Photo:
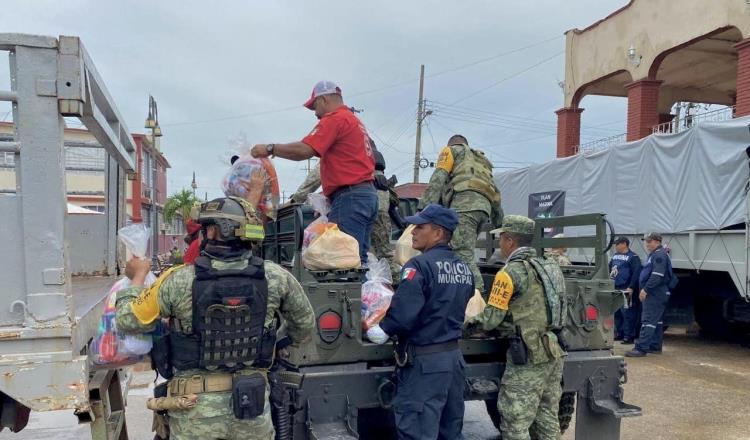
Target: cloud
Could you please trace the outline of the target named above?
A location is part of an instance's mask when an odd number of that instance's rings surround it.
[[[45,1],[5,0],[4,27],[10,32],[81,36],[132,132],[142,132],[149,93],[157,99],[164,133],[162,148],[172,166],[168,178],[170,193],[188,186],[195,170],[200,193],[218,197],[230,139],[244,132],[252,143],[297,141],[315,125],[314,115],[301,106],[316,81],[326,78],[340,83],[347,103],[363,109],[361,116],[385,154],[390,168],[404,182],[411,180],[419,64],[425,64],[427,76],[425,95],[428,100],[448,104],[564,50],[564,30],[588,25],[627,3],[623,0],[543,0],[511,3],[486,0],[468,2],[386,1],[360,2],[324,0],[312,1],[241,2],[155,1],[102,2],[93,0]],[[518,123],[498,123],[498,116],[453,118],[436,111],[423,134],[423,155],[434,162],[440,148],[454,131],[464,133],[475,145],[487,145],[487,153],[501,166],[544,161],[555,157],[554,110],[562,104],[562,94],[556,83],[564,77],[561,55],[458,104],[472,110],[536,120],[539,124],[517,119]],[[586,98],[583,125],[625,120],[624,100]],[[289,195],[304,178],[303,164],[275,160],[283,189]],[[434,74],[556,36],[560,38],[519,52],[432,78]],[[613,134],[625,125],[615,124],[583,135]],[[231,117],[290,107],[294,110],[244,118]],[[423,182],[429,178],[430,169],[421,172]],[[357,95],[377,88],[377,92]]]

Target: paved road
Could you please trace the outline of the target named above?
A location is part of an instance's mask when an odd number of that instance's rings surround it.
[[[676,329],[666,336],[664,354],[629,360],[629,382],[626,386],[626,401],[641,406],[645,412],[642,417],[623,420],[621,440],[701,440],[706,439],[745,440],[750,438],[750,349],[738,345],[686,336],[683,330]],[[69,412],[33,414],[28,428],[19,434],[0,433],[1,439],[58,439],[62,440],[87,438],[88,426],[77,426],[75,417]],[[151,439],[151,414],[145,407],[145,400],[152,393],[148,384],[153,377],[151,373],[142,373],[136,377],[136,383],[147,386],[131,390],[128,400],[128,426],[131,439],[142,440]],[[490,440],[498,437],[485,412],[483,402],[468,402],[464,430],[467,440]],[[564,440],[574,440],[573,428],[563,436]],[[623,348],[619,345],[615,350],[622,354]]]

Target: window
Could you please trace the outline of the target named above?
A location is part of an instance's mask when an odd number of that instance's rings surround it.
[[[82,206],[83,208],[98,212],[103,213],[105,213],[105,206],[95,205],[92,205],[88,206]]]

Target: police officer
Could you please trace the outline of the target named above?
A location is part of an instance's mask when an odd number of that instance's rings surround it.
[[[459,224],[450,243],[457,255],[470,265],[475,278],[477,289],[484,291],[483,280],[476,264],[474,255],[477,237],[482,226],[488,219],[495,225],[499,225],[502,218],[502,212],[500,206],[500,194],[492,179],[492,165],[482,152],[469,147],[467,139],[461,135],[454,135],[449,140],[447,146],[442,149],[435,170],[432,175],[428,186],[419,204],[420,209],[432,203],[437,203],[455,210],[459,217]]]
[[[559,403],[562,393],[561,387],[564,351],[560,346],[556,334],[551,330],[547,310],[544,287],[538,273],[532,266],[538,258],[535,250],[531,248],[534,226],[533,219],[516,215],[504,216],[502,227],[490,232],[499,235],[499,245],[502,257],[506,258],[506,265],[497,273],[484,312],[466,322],[465,334],[473,335],[480,331],[499,330],[500,336],[512,339],[499,391],[498,405],[502,418],[500,428],[503,440],[530,440],[530,429],[534,430],[535,438],[546,439],[559,439],[561,434],[558,418]],[[556,265],[558,273],[558,288],[564,289],[564,280]]]
[[[629,357],[642,357],[650,353],[661,354],[662,350],[663,330],[663,316],[669,297],[668,285],[673,276],[671,262],[665,250],[662,246],[662,235],[657,233],[650,233],[645,235],[643,239],[648,255],[647,260],[640,274],[640,284],[641,288],[639,298],[642,304],[641,330],[634,349],[624,354]]]
[[[118,330],[127,333],[145,333],[153,330],[162,317],[170,320],[169,348],[166,357],[172,363],[166,375],[174,374],[168,384],[170,399],[189,404],[173,406],[169,411],[170,436],[175,440],[244,438],[270,440],[275,437],[270,413],[267,371],[274,353],[278,313],[284,319],[289,337],[294,345],[306,341],[315,328],[313,310],[300,284],[280,266],[251,255],[252,244],[263,239],[264,230],[251,205],[242,198],[227,197],[202,203],[197,221],[201,224],[203,237],[202,252],[193,265],[177,266],[165,272],[148,288],[142,287],[150,268],[150,261],[134,258],[127,262],[126,272],[132,281],[131,286],[117,293],[116,322]]]
[[[641,269],[640,257],[629,248],[630,242],[627,237],[618,237],[615,242],[615,252],[609,263],[610,276],[614,282],[615,288],[624,291],[627,297],[627,307],[624,306],[615,313],[615,340],[621,340],[623,344],[632,344],[635,339],[640,313],[640,301],[637,294],[639,277]]]
[[[474,290],[474,279],[470,268],[450,247],[451,236],[458,223],[457,215],[451,210],[432,203],[416,216],[406,217],[406,221],[416,225],[412,236],[413,247],[423,253],[404,264],[400,284],[388,311],[379,326],[372,327],[367,334],[373,342],[384,343],[390,335],[398,338],[397,361],[397,392],[393,402],[399,439],[461,439],[464,413],[464,399],[465,365],[459,345],[466,306]]]

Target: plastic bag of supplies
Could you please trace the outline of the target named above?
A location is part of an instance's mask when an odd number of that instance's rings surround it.
[[[379,323],[385,315],[389,307],[394,294],[392,286],[392,280],[390,268],[388,260],[384,259],[377,260],[374,255],[368,253],[368,265],[369,269],[366,275],[367,281],[362,285],[361,294],[361,310],[362,326],[364,331],[368,330]]]
[[[306,252],[307,248],[320,236],[327,230],[337,226],[335,223],[329,223],[327,215],[330,210],[330,205],[328,200],[322,193],[314,193],[308,195],[307,201],[319,215],[318,217],[305,228],[303,236],[302,255]]]
[[[395,247],[394,260],[396,263],[402,266],[413,257],[421,254],[422,253],[412,247],[412,232],[416,225],[408,225],[398,240]]]
[[[332,224],[332,226],[325,229],[323,233],[312,241],[302,255],[302,261],[305,267],[310,270],[344,270],[356,268],[360,266],[359,245],[355,238],[339,230],[337,225]]]
[[[248,154],[242,154],[232,165],[222,181],[221,186],[225,196],[240,197],[255,205],[259,212],[271,219],[275,220],[279,203],[279,186],[276,171],[271,161],[266,158],[254,158]]]
[[[463,322],[468,322],[468,320],[482,313],[486,306],[487,305],[479,290],[475,289],[474,295],[470,299],[467,304],[465,311],[465,321]]]
[[[96,364],[109,364],[125,365],[138,362],[151,350],[153,342],[151,334],[125,334],[118,332],[116,324],[116,308],[117,292],[130,286],[131,280],[124,276],[112,285],[104,302],[104,308],[96,336],[90,344],[90,356]],[[134,257],[145,259],[150,235],[150,228],[140,223],[121,228],[118,232],[118,237]],[[145,288],[157,281],[155,275],[149,271],[145,281]]]

